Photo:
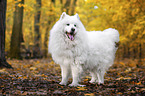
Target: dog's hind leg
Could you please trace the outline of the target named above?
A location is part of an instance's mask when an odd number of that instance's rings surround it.
[[[68,81],[69,77],[71,73],[70,65],[60,65],[61,69],[62,81],[58,84],[65,85],[66,85]]]
[[[101,69],[100,69],[97,71],[98,81],[99,84],[103,84],[104,82],[104,78],[105,70]]]
[[[88,82],[92,83],[96,83],[96,81],[98,78],[97,77],[97,73],[93,71],[91,72],[90,73],[92,77],[90,81]]]

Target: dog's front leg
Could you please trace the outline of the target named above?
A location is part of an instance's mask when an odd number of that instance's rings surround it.
[[[81,72],[81,71],[79,67],[80,66],[75,65],[71,65],[72,76],[73,80],[72,83],[68,86],[75,86],[73,87],[79,86],[83,87],[84,86],[86,85],[80,85],[79,82],[79,76]]]
[[[64,85],[68,84],[67,83],[71,72],[70,65],[60,65],[61,69],[62,81],[58,84]]]

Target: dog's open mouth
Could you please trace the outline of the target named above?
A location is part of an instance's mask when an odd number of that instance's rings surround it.
[[[75,34],[73,32],[73,34],[66,32],[66,36],[68,37],[68,40],[69,38],[72,42],[74,39]]]

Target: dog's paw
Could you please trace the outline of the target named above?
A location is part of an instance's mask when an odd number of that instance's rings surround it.
[[[65,82],[61,82],[58,84],[63,85],[67,85],[67,83]]]
[[[81,87],[85,87],[87,85],[75,84],[73,83],[68,85],[71,87],[79,87],[77,86]]]
[[[100,85],[105,83],[101,81],[97,83]]]
[[[97,83],[99,82],[98,79],[92,79],[88,82],[90,83],[94,83],[92,84]]]
[[[89,83],[93,83],[93,84],[97,82],[95,80],[91,80],[90,82],[89,80]]]

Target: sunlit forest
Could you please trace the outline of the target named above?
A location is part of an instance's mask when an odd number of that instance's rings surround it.
[[[145,86],[144,88],[145,80],[145,21],[145,0],[7,0],[6,21],[5,53],[8,63],[12,65],[14,69],[0,69],[0,94],[31,95],[46,95],[50,94],[57,95],[83,96],[110,95],[140,95],[145,95]],[[87,83],[91,77],[87,77],[83,80],[83,84],[88,86],[84,87],[71,88],[67,86],[63,86],[59,85],[59,83],[61,76],[59,65],[56,64],[52,61],[51,56],[48,52],[49,35],[50,31],[53,26],[59,19],[63,11],[70,15],[74,15],[78,12],[80,19],[84,25],[87,31],[102,31],[108,28],[114,28],[118,30],[120,35],[120,40],[118,49],[116,55],[115,63],[110,69],[105,76],[105,81],[104,85],[94,84]]]
[[[15,42],[20,42],[20,54],[21,54],[29,50],[30,51],[32,55],[35,50],[36,45],[38,44],[39,48],[39,54],[41,53],[42,58],[43,57],[47,57],[48,42],[49,32],[52,27],[54,24],[59,18],[63,11],[70,15],[74,15],[76,13],[80,14],[79,15],[81,20],[88,31],[99,30],[103,30],[109,28],[114,28],[118,30],[120,34],[120,43],[118,51],[116,57],[119,59],[129,58],[134,59],[143,59],[145,56],[144,50],[145,42],[145,28],[144,30],[145,22],[145,2],[142,0],[87,0],[34,0],[25,0],[25,2],[19,2],[22,0],[8,0],[7,3],[6,24],[6,49],[7,55],[13,58],[19,58],[16,56],[11,55],[16,53],[10,53],[10,48],[15,46],[9,46],[11,45],[12,35],[13,30],[18,30],[16,29],[18,28],[14,29],[13,26],[15,24],[14,19],[14,11],[18,8],[22,8],[23,6],[22,35],[20,40],[20,38]],[[37,17],[38,13],[41,16]],[[15,33],[15,35],[13,36],[15,36],[19,33]],[[15,13],[18,14],[20,13]],[[14,50],[16,49],[11,49]]]

